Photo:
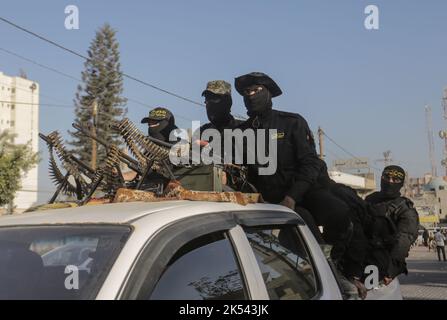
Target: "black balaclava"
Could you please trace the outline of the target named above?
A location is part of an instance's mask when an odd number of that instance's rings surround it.
[[[272,109],[272,96],[269,90],[265,86],[259,85],[255,85],[263,87],[264,89],[250,96],[244,96],[244,102],[247,109],[247,114],[251,117],[262,116]]]
[[[208,91],[205,95],[205,100],[206,106],[207,116],[209,120],[214,126],[219,127],[223,126],[229,122],[232,118],[230,113],[232,104],[232,99],[231,95],[227,94],[215,94]]]
[[[169,118],[171,119],[165,119],[158,121],[149,122],[148,135],[152,137],[165,142],[169,142],[169,135],[172,130],[176,129],[176,128],[173,117]]]
[[[405,178],[405,173],[404,169],[398,166],[393,165],[391,166],[387,166],[383,171],[382,176],[397,178],[402,181],[399,183],[391,183],[387,180],[381,179],[381,190],[380,192],[384,198],[392,199],[401,196],[400,191],[403,186]]]

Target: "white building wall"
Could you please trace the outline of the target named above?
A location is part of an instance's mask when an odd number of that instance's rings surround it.
[[[330,178],[334,180],[335,182],[344,184],[349,186],[355,189],[365,189],[366,185],[365,178],[358,176],[353,175],[338,171],[328,171]]]
[[[15,144],[25,144],[30,145],[34,153],[38,151],[39,113],[39,86],[36,82],[26,79],[18,77],[9,77],[0,72],[0,101],[5,101],[0,103],[0,130],[8,129],[17,135],[14,141]],[[33,205],[37,202],[38,192],[38,166],[36,166],[22,177],[21,183],[22,187],[14,200],[14,204],[19,211],[26,209]]]

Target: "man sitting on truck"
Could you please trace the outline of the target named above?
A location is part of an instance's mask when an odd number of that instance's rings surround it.
[[[411,246],[417,238],[418,234],[419,220],[418,214],[414,207],[412,202],[407,198],[402,196],[400,191],[403,186],[405,178],[405,170],[399,166],[392,165],[386,167],[383,171],[381,179],[381,190],[366,197],[366,201],[374,206],[381,205],[386,215],[390,218],[390,222],[394,224],[395,230],[394,234],[392,235],[394,239],[389,248],[390,260],[384,272],[384,283],[388,284],[397,276],[402,273],[408,274],[405,260],[408,255]],[[379,211],[381,207],[376,207]]]

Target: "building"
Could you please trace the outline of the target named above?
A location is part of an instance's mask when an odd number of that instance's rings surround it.
[[[447,183],[444,178],[427,176],[423,178],[410,179],[410,184],[409,189],[406,190],[406,194],[410,196],[419,214],[421,224],[427,227],[433,227],[447,220]]]
[[[352,174],[334,170],[328,171],[328,173],[331,179],[338,183],[346,185],[356,190],[360,197],[364,197],[372,192],[376,190],[376,184],[375,180],[374,173],[358,174]]]
[[[364,197],[373,192],[376,191],[376,184],[374,172],[372,172],[369,163],[369,158],[362,158],[338,159],[333,161],[332,166],[332,170],[328,171],[330,178],[338,183],[344,184],[356,190],[361,197]]]
[[[423,176],[425,177],[411,178],[406,179],[402,192],[406,197],[411,198],[417,197],[421,196],[424,192],[425,190],[425,186],[429,183],[432,178],[432,174],[427,174]]]
[[[39,113],[39,86],[36,82],[20,77],[11,77],[0,72],[0,131],[9,130],[17,135],[14,141],[15,144],[25,144],[30,145],[34,153],[38,151]],[[37,202],[38,194],[37,190],[38,186],[38,167],[36,166],[22,177],[21,185],[22,189],[18,192],[14,201],[14,205],[18,212],[28,208]]]

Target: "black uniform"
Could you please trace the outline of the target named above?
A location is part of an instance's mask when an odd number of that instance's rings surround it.
[[[230,114],[230,119],[225,123],[221,125],[223,126],[217,126],[210,122],[205,124],[200,127],[200,132],[202,133],[204,130],[209,129],[214,129],[218,130],[222,135],[224,131],[224,129],[234,129],[239,127],[244,121],[236,119],[231,115]]]
[[[366,201],[374,205],[381,204],[387,207],[394,205],[398,205],[398,208],[392,212],[391,218],[396,228],[395,240],[390,250],[390,260],[386,273],[388,277],[393,278],[402,273],[408,274],[405,260],[408,255],[411,246],[417,238],[418,235],[419,219],[417,211],[413,208],[413,203],[408,199],[399,195],[399,196],[390,197],[381,192],[376,192],[366,197]]]
[[[332,192],[330,188],[331,182],[327,172],[326,164],[317,156],[313,136],[305,119],[298,114],[272,110],[271,98],[280,95],[281,91],[271,78],[261,73],[253,73],[236,78],[235,86],[239,93],[244,96],[244,101],[250,118],[242,125],[240,129],[276,129],[277,133],[273,137],[267,134],[266,139],[277,139],[277,171],[271,175],[259,175],[259,162],[255,164],[248,164],[248,179],[258,190],[266,201],[273,203],[279,203],[287,196],[294,199],[297,206],[305,208],[310,211],[310,215],[306,215],[300,210],[299,212],[313,232],[317,239],[321,242],[321,235],[315,225],[321,225],[324,229],[323,236],[325,241],[333,246],[331,257],[338,263],[350,246],[354,228],[351,216],[354,215],[350,206]],[[350,269],[345,276],[361,276],[361,267]],[[244,146],[245,153],[256,152],[255,146]],[[267,140],[265,146],[269,145]]]
[[[263,196],[264,200],[273,203],[278,203],[282,201],[287,194],[295,200],[297,204],[302,204],[305,193],[310,189],[310,187],[316,184],[321,174],[324,163],[317,156],[311,132],[304,118],[297,114],[273,110],[271,110],[264,115],[257,117],[256,120],[252,118],[246,121],[241,127],[242,131],[247,128],[264,129],[277,129],[276,137],[272,137],[266,134],[266,150],[268,147],[268,139],[277,139],[277,171],[272,175],[259,175],[258,172],[260,165],[249,165],[249,171],[248,175],[249,179]],[[246,151],[257,151],[254,147],[246,147]]]
[[[203,125],[199,128],[200,136],[201,136],[204,131],[208,129],[214,129],[218,131],[221,135],[222,139],[224,136],[224,130],[227,129],[235,129],[239,127],[244,121],[236,119],[231,115],[229,115],[229,117],[228,121],[218,126],[210,122]],[[223,148],[223,140],[221,144]],[[208,141],[211,142],[212,140]]]
[[[141,123],[148,123],[148,136],[159,140],[161,143],[154,141],[154,143],[164,147],[163,142],[173,144],[182,140],[177,136],[177,141],[170,141],[169,139],[170,133],[178,128],[175,123],[175,117],[167,108],[158,107],[157,108],[150,110],[148,116],[142,119]],[[144,190],[158,192],[162,193],[165,188],[171,179],[170,179],[158,172],[152,171],[145,179],[140,187],[140,188]],[[136,186],[139,180],[135,179],[131,183],[130,181],[129,186]],[[172,165],[168,164],[170,169],[172,169]]]

